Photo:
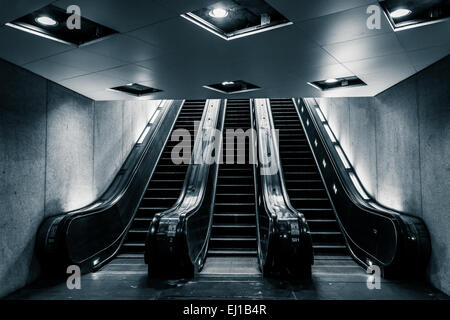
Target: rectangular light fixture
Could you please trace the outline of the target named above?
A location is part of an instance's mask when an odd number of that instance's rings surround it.
[[[364,190],[354,172],[350,172],[349,174],[352,181],[354,185],[358,192],[364,200],[369,200],[370,198]]]
[[[351,166],[341,147],[338,145],[335,146],[335,147],[338,154],[341,160],[344,165],[345,169],[350,169],[351,167]]]
[[[324,124],[325,129],[332,142],[332,143],[336,143],[337,141],[331,129],[328,124]]]
[[[316,109],[319,117],[321,121],[322,122],[326,122],[326,119],[323,114],[320,108],[321,107],[317,107]]]
[[[226,94],[232,94],[248,92],[258,90],[262,89],[261,88],[255,85],[245,81],[241,80],[235,80],[233,81],[225,81],[221,83],[212,84],[203,86],[205,88]]]
[[[141,135],[138,141],[137,140],[137,144],[142,144],[145,139],[147,136],[149,132],[150,128],[150,126],[147,126]]]
[[[150,124],[153,124],[156,120],[160,113],[160,110],[156,110],[150,121]]]
[[[157,89],[153,88],[143,85],[135,83],[129,83],[129,84],[112,88],[108,89],[108,90],[121,92],[124,93],[135,96],[140,97],[148,95],[153,93],[162,92],[162,90]]]
[[[287,26],[293,24],[289,20],[266,2],[262,0],[241,1],[235,0],[223,0],[207,7],[180,15],[184,18],[223,39],[228,41]]]
[[[99,24],[81,16],[78,17],[80,22],[79,27],[74,26],[70,26],[70,18],[73,14],[53,5],[49,5],[17,19],[6,24],[8,26],[35,35],[69,45],[81,46],[90,44],[104,39],[118,32],[114,30]]]
[[[421,0],[410,1],[402,0],[382,0],[378,2],[380,3],[385,15],[394,31],[399,31],[407,29],[419,27],[444,21],[450,17],[450,1],[446,0],[429,0],[425,1]]]
[[[367,84],[356,76],[350,76],[352,77],[332,78],[330,79],[311,82],[308,82],[308,84],[314,87],[319,90],[324,91],[341,88],[355,87],[360,86],[366,86]]]

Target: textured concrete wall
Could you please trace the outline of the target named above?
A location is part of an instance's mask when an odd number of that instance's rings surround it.
[[[49,82],[48,89],[47,122],[46,201],[46,215],[50,216],[63,212],[74,210],[93,201],[95,197],[93,190],[93,168],[94,102],[86,98],[56,84]]]
[[[33,255],[34,249],[34,236],[40,223],[44,217],[45,185],[46,104],[46,95],[47,83],[42,79],[12,65],[0,61],[0,229],[0,296],[26,284],[28,280],[35,278],[38,271]]]
[[[428,272],[430,281],[439,289],[450,294],[450,255],[450,92],[447,87],[450,82],[450,56],[373,98],[317,99],[333,130],[342,143],[344,149],[368,192],[383,205],[423,218],[430,232],[432,241],[432,256]]]
[[[95,102],[13,65],[0,60],[0,244],[0,297],[20,288],[37,278],[39,274],[39,267],[34,255],[35,237],[37,229],[45,217],[77,209],[92,202],[107,189],[149,120],[158,106],[159,101]]]

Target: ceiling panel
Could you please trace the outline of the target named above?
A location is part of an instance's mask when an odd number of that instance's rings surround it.
[[[344,42],[324,46],[324,49],[341,62],[346,62],[371,58],[381,56],[404,52],[403,49],[394,33],[388,33],[381,35]]]
[[[71,78],[82,75],[86,73],[85,71],[74,68],[53,63],[44,60],[30,63],[23,66],[26,69],[50,80],[57,82],[62,80]]]
[[[31,34],[27,33],[5,26],[2,27],[0,27],[0,38],[1,42],[0,51],[0,57],[18,65],[22,65],[28,63],[59,53],[69,50],[73,47],[47,39],[38,37]]]
[[[151,70],[135,65],[127,65],[111,69],[97,73],[100,75],[106,76],[108,77],[120,79],[124,81],[124,83],[139,82],[143,82],[151,80],[155,78],[154,74]]]
[[[428,48],[415,51],[408,52],[411,61],[417,72],[423,69],[440,60],[450,54],[450,43],[449,45]]]
[[[65,9],[69,6],[75,4],[79,6],[81,10],[81,15],[89,19],[114,29],[120,32],[126,32],[167,19],[174,16],[173,11],[168,9],[163,0],[98,0],[63,0],[55,2],[55,5]]]
[[[127,34],[128,35],[142,40],[166,51],[188,50],[195,48],[199,51],[225,44],[226,41],[216,36],[180,17],[176,16],[177,17],[147,27],[136,30]]]
[[[338,78],[342,77],[353,76],[354,74],[343,65],[339,64],[330,65],[319,67],[312,67],[304,66],[303,70],[297,73],[297,77],[301,78],[305,83],[324,80],[332,78]]]
[[[365,5],[369,5],[375,1],[371,0],[294,0],[265,0],[289,19],[295,22],[301,21],[331,14],[338,12],[347,10]]]
[[[85,71],[85,73],[90,73],[112,68],[125,64],[120,60],[115,59],[102,55],[86,51],[85,49],[75,49],[70,51],[55,55],[48,58],[45,60],[48,62],[59,64],[63,66],[67,66],[81,70]]]
[[[132,38],[128,36],[119,34],[111,37],[99,42],[82,47],[87,51],[117,59],[130,63],[146,60],[162,54],[161,50],[149,44],[137,39]]]
[[[396,54],[368,59],[345,63],[344,65],[355,74],[359,76],[376,73],[393,73],[400,74],[405,73],[409,74],[414,73],[415,70],[407,54],[405,53]]]
[[[406,50],[410,51],[414,50],[423,49],[429,47],[446,45],[450,43],[450,19],[444,22],[437,23],[426,26],[404,30],[396,32],[400,42]]]
[[[391,33],[393,32],[386,17],[382,14],[380,29],[369,29],[367,26],[367,20],[369,16],[366,12],[367,10],[367,6],[364,6],[344,11],[298,23],[301,29],[319,44],[324,45],[353,40],[365,37],[375,36],[385,33]]]
[[[113,87],[119,86],[124,84],[124,81],[120,79],[107,77],[95,73],[93,74],[85,75],[66,80],[59,82],[64,86],[78,92],[82,94],[87,94],[91,92],[102,91],[106,90]]]

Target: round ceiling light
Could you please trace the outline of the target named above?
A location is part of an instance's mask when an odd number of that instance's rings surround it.
[[[214,18],[226,18],[224,17],[228,16],[228,11],[226,9],[222,8],[214,8],[216,9],[212,9],[209,13],[210,16]]]
[[[408,9],[401,8],[396,10],[395,10],[389,14],[393,18],[399,18],[404,17],[412,13],[412,11]]]
[[[42,25],[47,26],[55,26],[59,23],[57,21],[50,17],[46,16],[40,16],[35,19],[36,22]]]
[[[234,85],[234,82],[232,81],[226,81],[222,82],[222,85],[225,86],[229,86]]]
[[[337,83],[339,80],[335,78],[332,78],[327,80],[326,79],[325,83],[330,84]]]

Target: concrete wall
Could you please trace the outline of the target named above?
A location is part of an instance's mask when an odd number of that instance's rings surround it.
[[[450,56],[439,62],[373,98],[317,99],[324,113],[368,192],[379,202],[385,206],[423,218],[430,232],[432,241],[432,256],[428,272],[431,283],[446,293],[450,294],[450,251],[450,93],[447,86],[450,82]]]
[[[37,229],[45,217],[77,209],[92,202],[107,189],[158,105],[160,101],[95,102],[47,80],[6,62],[0,60],[0,262],[0,297],[5,295],[23,286],[37,278],[39,274],[39,267],[34,256],[35,237]]]

